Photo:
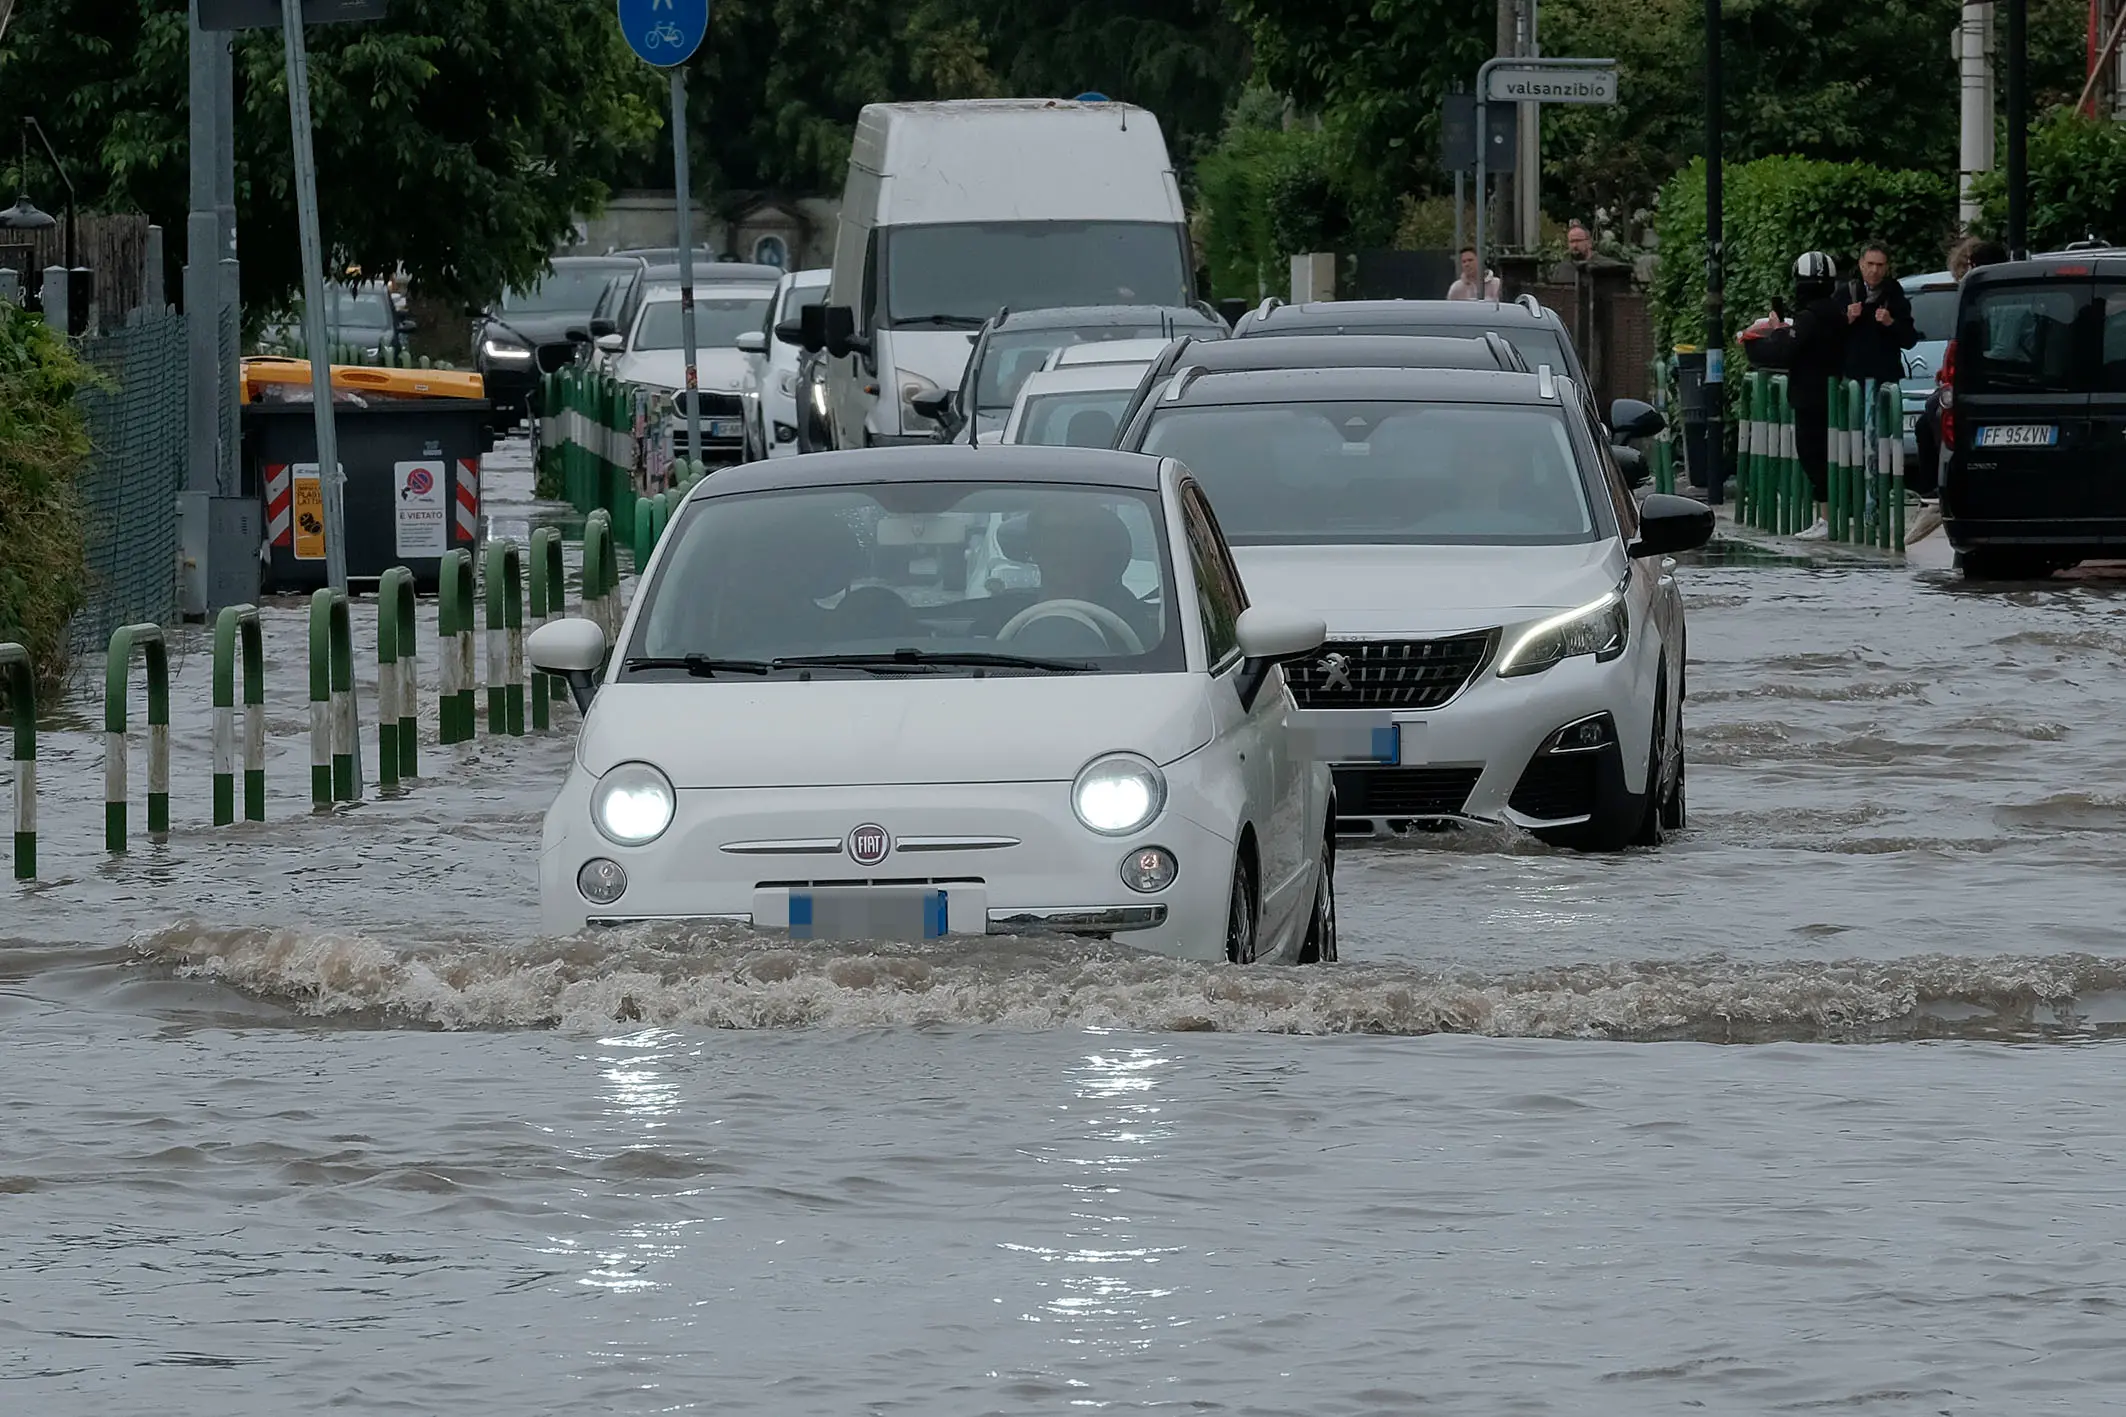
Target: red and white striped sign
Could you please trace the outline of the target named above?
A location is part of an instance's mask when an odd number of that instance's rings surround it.
[[[266,531],[268,543],[278,546],[289,546],[292,540],[292,479],[288,465],[266,465],[265,472]]]
[[[457,463],[454,502],[454,521],[461,540],[477,543],[479,508],[479,463],[477,459],[459,459]]]

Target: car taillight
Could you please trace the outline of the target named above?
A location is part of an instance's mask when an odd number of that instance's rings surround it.
[[[1947,449],[1954,447],[1955,428],[1953,383],[1955,370],[1956,342],[1952,339],[1946,347],[1940,368],[1937,373],[1938,401],[1940,412],[1940,435],[1942,448]]]

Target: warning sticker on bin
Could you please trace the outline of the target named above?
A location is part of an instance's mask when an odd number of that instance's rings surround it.
[[[326,555],[325,526],[322,487],[317,464],[296,464],[293,469],[293,554],[297,560],[323,560]]]
[[[447,552],[448,516],[444,460],[438,459],[395,463],[396,554],[401,559],[439,558]]]

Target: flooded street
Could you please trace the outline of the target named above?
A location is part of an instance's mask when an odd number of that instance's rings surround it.
[[[1246,1413],[2112,1413],[2126,1384],[2126,1109],[2116,1085],[2126,1033],[2119,883],[2126,868],[2125,582],[2097,577],[1974,592],[1947,573],[1782,559],[1730,544],[1686,567],[1690,829],[1657,853],[1576,857],[1503,832],[1455,831],[1345,852],[1340,869],[1344,963],[1321,970],[1215,968],[1049,943],[991,939],[896,951],[794,949],[743,933],[536,939],[538,822],[569,760],[572,707],[549,736],[435,745],[433,604],[423,606],[424,778],[394,798],[375,797],[374,601],[355,609],[371,800],[312,816],[302,607],[268,613],[269,821],[214,830],[205,643],[185,655],[173,695],[172,836],[117,859],[102,855],[100,699],[76,693],[40,735],[42,882],[0,893],[0,1413],[93,1413],[1051,1413],[1070,1407]],[[490,463],[493,530],[521,540],[535,517],[520,444]]]

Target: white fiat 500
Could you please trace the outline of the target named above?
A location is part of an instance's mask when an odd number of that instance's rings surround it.
[[[1634,497],[1578,389],[1552,372],[1342,368],[1178,375],[1139,410],[1117,446],[1182,460],[1217,505],[1251,585],[1324,614],[1332,631],[1322,654],[1290,668],[1293,690],[1308,718],[1337,724],[1348,753],[1336,766],[1338,810],[1354,833],[1466,818],[1513,824],[1557,845],[1593,851],[1654,844],[1685,821],[1685,620],[1669,554],[1705,544],[1713,527],[1710,508],[1684,497]]]
[[[1313,614],[1250,606],[1203,493],[1176,462],[1101,450],[943,446],[839,452],[719,471],[685,499],[648,566],[612,653],[591,621],[559,620],[532,635],[532,664],[567,676],[586,711],[573,767],[545,821],[539,875],[548,931],[662,920],[727,920],[801,939],[904,940],[979,933],[1062,932],[1190,958],[1310,962],[1336,958],[1331,777],[1294,719],[1282,664],[1318,654],[1325,625]]]

